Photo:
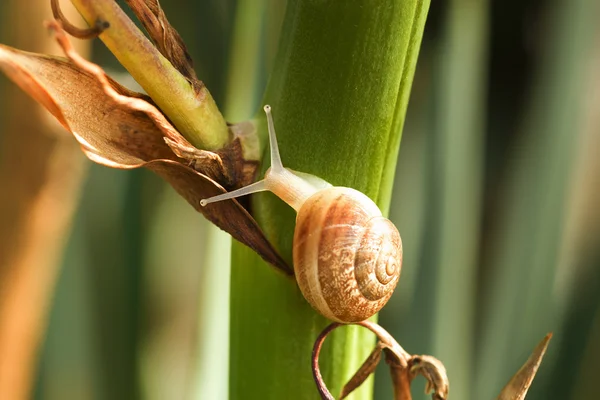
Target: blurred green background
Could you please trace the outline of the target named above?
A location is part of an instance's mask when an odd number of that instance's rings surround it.
[[[555,336],[527,399],[576,399],[597,397],[596,381],[600,368],[600,28],[597,22],[600,6],[597,0],[451,0],[432,2],[403,136],[390,215],[402,234],[404,246],[403,276],[395,295],[380,315],[380,321],[410,353],[433,354],[445,363],[451,381],[451,399],[492,399],[525,360],[537,342],[550,330]],[[34,399],[135,399],[224,398],[227,385],[227,315],[228,243],[164,183],[147,171],[117,171],[85,162],[87,167],[72,225],[66,231],[45,333],[35,376]],[[196,70],[230,121],[247,119],[258,109],[276,44],[284,1],[212,0],[197,1],[163,0],[160,4],[185,41],[195,61]],[[35,125],[15,130],[10,109],[23,96],[4,76],[0,77],[0,172],[0,176],[19,175],[20,168],[40,160],[36,151],[25,151]],[[39,50],[21,39],[29,30],[15,10],[27,13],[32,7],[49,8],[49,1],[9,1],[0,5],[0,42],[27,50]],[[112,56],[97,39],[92,45],[91,58],[119,80],[128,81]],[[213,247],[223,263],[223,276],[206,276],[202,268]],[[379,369],[376,381],[375,399],[391,399],[391,384],[384,368]],[[9,202],[15,180],[0,182],[0,195]],[[10,236],[12,220],[0,211],[2,232]],[[420,379],[413,390],[417,399],[424,398]],[[0,265],[4,278],[12,265]],[[17,182],[27,187],[27,178]]]

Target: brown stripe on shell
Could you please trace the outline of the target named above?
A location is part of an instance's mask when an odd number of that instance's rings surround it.
[[[293,255],[294,269],[297,282],[306,300],[322,314],[331,319],[335,319],[326,302],[322,299],[320,285],[318,278],[315,273],[318,256],[318,243],[321,229],[323,226],[323,219],[326,214],[329,205],[327,196],[323,196],[321,191],[312,196],[307,200],[299,211],[296,220],[296,226],[294,234],[293,251]]]
[[[364,298],[360,291],[356,281],[354,270],[354,261],[365,231],[363,226],[373,217],[369,212],[369,207],[362,207],[366,196],[354,190],[346,188],[337,188],[340,195],[335,198],[335,202],[329,208],[323,223],[319,244],[319,278],[322,295],[337,320],[349,322],[363,320],[374,314],[373,303]],[[375,209],[379,215],[379,210]]]
[[[338,188],[337,195],[328,210],[323,222],[323,227],[320,235],[318,265],[320,286],[322,295],[336,319],[344,321],[355,321],[358,315],[362,315],[370,311],[364,307],[368,305],[363,302],[354,277],[354,264],[355,254],[358,248],[363,231],[363,224],[371,218],[361,207],[357,207],[353,192]]]

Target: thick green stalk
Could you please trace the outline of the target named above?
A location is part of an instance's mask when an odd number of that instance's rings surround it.
[[[279,50],[265,99],[272,106],[283,162],[288,167],[320,176],[335,185],[354,187],[372,197],[385,212],[389,205],[393,174],[407,102],[429,2],[425,0],[336,1],[292,0],[288,4]],[[230,398],[235,399],[314,399],[317,395],[310,369],[310,358],[313,342],[328,321],[312,310],[300,293],[294,280],[276,271],[245,246],[234,243],[232,259]],[[374,342],[372,335],[352,326],[329,338],[321,358],[327,384],[335,395],[371,349]],[[291,249],[295,215],[292,209],[270,194],[260,194],[253,199],[254,214],[270,239],[291,265]],[[371,398],[371,385],[367,384],[353,398]],[[258,131],[266,135],[266,128],[263,122]],[[263,166],[263,172],[268,166],[268,160]]]
[[[114,0],[71,0],[77,9],[92,27],[98,20],[109,22],[110,26],[99,37],[120,62],[169,118],[182,135],[198,148],[209,150],[217,150],[225,146],[229,139],[228,127],[207,88],[203,86],[197,94],[188,81],[154,46],[134,24]]]

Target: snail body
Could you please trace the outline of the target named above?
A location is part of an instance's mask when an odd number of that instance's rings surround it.
[[[332,186],[318,177],[284,168],[280,159],[273,122],[269,106],[264,106],[268,121],[271,152],[271,166],[267,171],[264,179],[240,189],[200,201],[202,205],[266,190],[273,192],[297,211],[296,226],[294,234],[293,251],[294,272],[300,289],[304,297],[316,310],[329,319],[340,322],[355,322],[365,320],[379,311],[389,300],[398,282],[402,264],[402,248],[401,239],[397,229],[381,212],[375,203],[364,194],[352,188]]]

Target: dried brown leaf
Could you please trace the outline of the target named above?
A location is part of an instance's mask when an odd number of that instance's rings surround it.
[[[143,165],[152,170],[169,182],[181,196],[185,198],[197,211],[203,213],[205,217],[225,231],[229,233],[236,239],[251,248],[267,261],[289,274],[293,273],[266,239],[250,214],[236,201],[228,201],[210,204],[205,207],[200,206],[200,199],[220,194],[224,192],[223,188],[211,179],[191,168],[172,161],[164,160],[158,160]]]
[[[150,118],[143,114],[117,104],[104,94],[104,90],[94,77],[63,58],[27,53],[0,44],[0,68],[18,85],[51,112],[65,128],[72,132],[85,149],[86,153],[105,159],[104,165],[121,168],[134,168],[145,162],[156,159],[178,159],[163,140],[163,135]],[[111,80],[112,87],[118,92],[126,96],[135,95]]]
[[[497,400],[524,400],[529,389],[540,365],[553,333],[549,333],[536,347],[531,355],[525,363],[515,375],[511,379],[497,398]]]
[[[165,138],[186,146],[191,146],[151,103],[148,97],[130,91],[108,78],[98,66],[81,59],[66,43],[60,42],[71,60],[20,51],[0,44],[0,69],[19,86],[51,112],[67,130],[71,132],[79,142],[87,156],[94,161],[110,167],[126,169],[146,167],[156,172],[166,180],[197,210],[236,239],[258,252],[264,259],[289,274],[291,270],[272,247],[250,214],[236,201],[216,203],[213,207],[199,207],[200,199],[226,192],[218,182],[227,181],[224,169],[210,162],[202,173],[187,166],[187,161],[179,158],[165,142]],[[57,32],[57,39],[67,41],[59,26],[53,25]]]
[[[144,27],[162,55],[169,60],[174,67],[189,81],[197,92],[202,88],[203,84],[196,76],[193,66],[193,61],[181,37],[174,27],[170,24],[165,14],[160,5],[158,0],[125,0],[128,5],[136,15]]]
[[[355,324],[365,327],[377,335],[378,341],[375,348],[366,359],[358,370],[342,389],[340,399],[345,398],[360,386],[375,370],[377,365],[381,359],[381,352],[385,354],[386,362],[389,366],[393,384],[394,400],[412,400],[410,386],[412,381],[418,375],[422,375],[427,381],[426,393],[431,393],[434,400],[444,400],[448,399],[449,385],[445,368],[441,362],[432,356],[412,356],[402,348],[399,344],[387,331],[377,324],[370,321],[362,321]],[[319,353],[326,338],[333,330],[345,324],[337,323],[332,323],[321,332],[314,343],[312,355],[312,368],[314,380],[321,399],[330,400],[334,398],[327,388],[320,371],[319,364]]]
[[[381,355],[385,346],[382,342],[378,342],[376,346],[361,366],[348,382],[344,385],[340,396],[340,400],[344,399],[365,382],[368,377],[374,372],[381,359]]]
[[[413,355],[410,360],[410,371],[413,377],[420,375],[426,378],[427,384],[425,389],[425,393],[432,394],[432,399],[437,400],[444,400],[448,398],[449,388],[449,384],[446,370],[444,365],[437,358],[427,355]]]

